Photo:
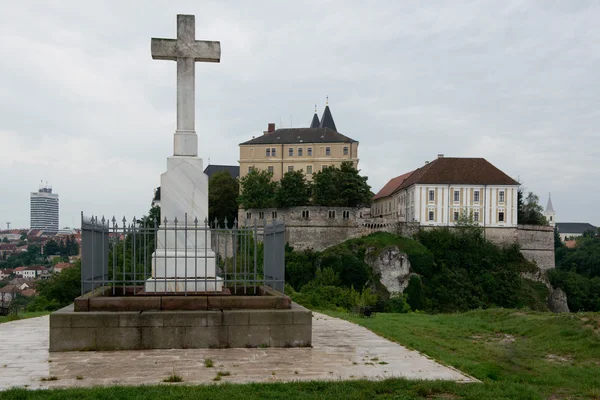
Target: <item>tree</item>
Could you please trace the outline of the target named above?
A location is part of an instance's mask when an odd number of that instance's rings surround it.
[[[558,231],[558,228],[555,227],[554,230],[554,246],[555,250],[560,248],[564,245],[563,244]]]
[[[238,202],[242,208],[246,209],[257,208],[264,208],[273,207],[275,204],[275,193],[279,182],[272,182],[272,174],[267,171],[263,171],[253,170],[247,175],[240,179],[241,193],[238,198]]]
[[[310,186],[306,179],[302,170],[286,172],[276,190],[275,197],[275,203],[277,207],[282,208],[308,205],[310,198]]]
[[[2,240],[3,243],[9,243],[9,241],[7,237],[4,237]]]
[[[367,177],[360,176],[358,171],[351,162],[346,161],[341,163],[340,168],[334,167],[328,167],[313,175],[314,184],[313,199],[313,204],[322,206],[353,207],[370,205],[372,197],[370,187],[367,183]]]
[[[239,193],[239,185],[237,180],[231,176],[230,171],[224,170],[216,173],[209,179],[209,219],[211,223],[216,219],[222,224],[226,218],[230,228],[237,217],[238,205],[237,200]]]
[[[54,239],[50,239],[44,246],[44,256],[58,255],[61,254],[61,247]],[[29,249],[32,246],[29,246],[28,251]]]
[[[529,192],[524,202],[523,193],[522,188],[518,188],[518,224],[541,225],[549,225],[543,213],[543,207],[539,203],[539,197],[532,192]]]
[[[25,241],[27,238],[27,233],[25,232],[26,233],[22,233],[20,237],[21,242],[22,241]]]

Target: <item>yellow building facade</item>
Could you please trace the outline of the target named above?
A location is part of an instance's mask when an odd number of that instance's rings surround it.
[[[315,113],[310,128],[291,128],[275,129],[273,124],[269,124],[268,130],[261,136],[240,144],[240,155],[239,162],[241,179],[253,170],[263,170],[271,172],[274,180],[280,180],[286,172],[302,170],[309,181],[313,174],[331,166],[339,167],[343,161],[350,161],[358,169],[358,146],[359,142],[339,133],[336,128],[328,106],[326,106],[321,122]]]

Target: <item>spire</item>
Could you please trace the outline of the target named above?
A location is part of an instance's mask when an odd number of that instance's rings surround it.
[[[320,124],[320,122],[317,113],[317,107],[315,104],[315,110],[310,127],[311,128],[319,128]]]
[[[319,127],[322,128],[328,128],[333,130],[337,132],[337,129],[330,110],[328,103],[328,97],[327,95],[326,105],[325,109],[323,113]]]
[[[553,206],[551,199],[551,193],[549,193],[549,196],[546,208],[545,207],[545,212],[555,212]]]

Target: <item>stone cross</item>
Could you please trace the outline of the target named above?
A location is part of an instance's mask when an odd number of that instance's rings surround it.
[[[177,15],[177,39],[151,38],[151,54],[153,59],[177,61],[177,130],[175,134],[175,143],[174,156],[197,156],[197,137],[195,133],[195,62],[220,62],[220,42],[195,40],[195,15]]]

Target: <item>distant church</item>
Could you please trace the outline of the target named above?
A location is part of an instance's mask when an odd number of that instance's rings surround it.
[[[551,194],[550,193],[547,204],[543,214],[546,218],[550,226],[555,227],[558,231],[560,236],[563,241],[568,237],[573,237],[582,236],[585,231],[592,230],[596,231],[598,228],[590,223],[574,222],[556,222],[556,213],[553,206],[551,198]]]

